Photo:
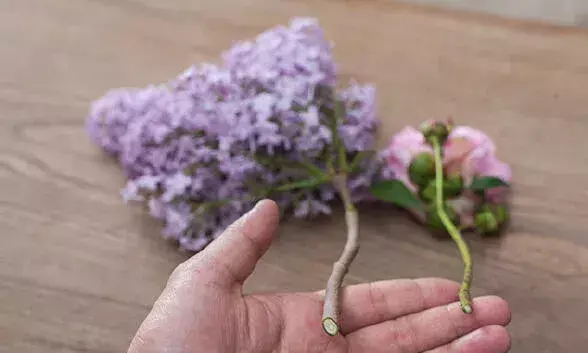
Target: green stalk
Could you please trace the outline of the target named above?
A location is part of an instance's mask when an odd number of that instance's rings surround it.
[[[336,100],[335,103],[333,120],[331,129],[332,131],[332,137],[335,150],[335,153],[337,153],[339,168],[338,173],[348,173],[348,166],[346,153],[343,142],[340,137],[338,131],[338,123],[343,114],[340,102]]]
[[[436,192],[436,207],[440,219],[450,235],[457,245],[459,250],[465,267],[463,280],[458,293],[461,306],[463,312],[469,314],[473,312],[470,290],[471,284],[473,277],[472,259],[467,245],[464,240],[458,228],[454,225],[445,211],[443,193],[443,163],[441,153],[441,146],[437,137],[432,137],[431,141],[435,152]]]

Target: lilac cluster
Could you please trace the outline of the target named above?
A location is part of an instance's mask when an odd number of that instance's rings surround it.
[[[375,134],[378,122],[375,115],[375,89],[371,86],[352,85],[340,92],[336,92],[336,71],[329,43],[315,19],[298,18],[292,21],[288,27],[278,26],[259,35],[256,40],[237,43],[223,55],[223,63],[219,66],[207,65],[193,66],[166,84],[138,89],[115,89],[93,103],[88,121],[88,131],[94,142],[118,158],[130,179],[123,191],[124,199],[146,202],[152,215],[165,223],[164,235],[177,240],[184,249],[200,251],[227,226],[251,207],[258,198],[268,196],[276,200],[284,210],[289,209],[299,218],[330,212],[329,202],[335,198],[334,188],[327,184],[297,191],[267,193],[277,186],[310,178],[313,170],[326,170],[334,151],[333,144],[335,132],[342,139],[349,161],[375,149]],[[378,175],[380,163],[365,157],[357,165],[357,172],[351,175],[350,182],[353,197],[358,201],[368,197],[371,180]]]

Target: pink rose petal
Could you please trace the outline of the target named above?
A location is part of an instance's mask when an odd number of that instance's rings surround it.
[[[484,144],[488,144],[488,147],[494,152],[496,148],[491,138],[480,130],[476,129],[466,126],[456,126],[451,132],[449,136],[449,141],[458,138],[464,138],[468,140],[472,145],[476,146]]]
[[[394,174],[396,179],[400,180],[411,190],[416,191],[416,187],[411,183],[408,174],[408,168],[414,157],[423,152],[433,153],[432,149],[426,142],[421,132],[412,127],[406,127],[393,137],[385,153],[387,164]]]

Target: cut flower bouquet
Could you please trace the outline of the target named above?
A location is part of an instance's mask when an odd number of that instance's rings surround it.
[[[322,326],[329,335],[339,334],[339,288],[359,248],[357,203],[384,200],[406,208],[433,229],[448,232],[458,244],[466,262],[466,277],[460,295],[465,312],[471,312],[468,302],[471,277],[471,259],[458,229],[472,228],[487,233],[498,231],[507,219],[505,191],[511,178],[508,166],[494,158],[495,146],[485,134],[467,127],[453,127],[451,123],[427,122],[421,129],[407,128],[393,138],[387,149],[377,152],[376,135],[378,124],[375,86],[352,82],[341,88],[330,44],[315,18],[295,18],[286,26],[278,26],[262,33],[255,40],[239,42],[223,54],[221,63],[194,65],[168,82],[141,88],[115,88],[93,103],[86,123],[92,140],[119,161],[129,180],[121,193],[126,201],[143,202],[152,216],[163,221],[163,235],[190,251],[200,251],[221,234],[224,229],[263,198],[271,198],[279,204],[282,212],[301,218],[331,213],[332,203],[341,201],[345,209],[348,241],[327,282]]]

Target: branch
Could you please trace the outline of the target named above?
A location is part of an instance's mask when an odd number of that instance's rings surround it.
[[[439,217],[454,241],[457,245],[465,266],[463,280],[458,293],[462,310],[465,314],[471,314],[473,310],[470,289],[473,276],[473,272],[471,256],[467,245],[463,239],[459,230],[451,221],[449,217],[445,211],[445,207],[443,197],[443,168],[440,143],[437,137],[433,137],[432,142],[435,154],[436,186],[436,206]]]
[[[303,161],[299,161],[291,160],[277,156],[266,156],[258,154],[254,154],[253,159],[258,163],[265,167],[285,168],[289,167],[296,170],[303,169],[307,171],[311,176],[317,177],[321,177],[326,174],[321,168],[315,165],[310,161],[307,160]]]
[[[340,304],[339,295],[343,279],[359,250],[358,238],[359,234],[358,214],[355,207],[352,202],[347,185],[347,177],[344,172],[333,177],[333,184],[339,193],[345,206],[347,231],[347,240],[343,251],[338,261],[334,263],[332,272],[326,287],[322,324],[323,328],[329,335],[334,336],[338,334],[340,329],[339,324]]]
[[[338,128],[338,120],[345,114],[344,111],[343,103],[337,100],[335,102],[335,112],[334,117],[335,117],[333,129],[333,141],[335,141],[335,148],[337,149],[338,155],[339,164],[340,172],[344,173],[348,173],[348,166],[346,152],[343,142],[339,135]],[[347,187],[345,184],[345,190]]]
[[[326,176],[322,178],[310,179],[306,180],[302,180],[286,184],[281,185],[271,190],[272,191],[282,192],[295,190],[300,189],[310,189],[315,188],[325,183],[329,180]]]

